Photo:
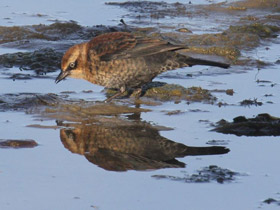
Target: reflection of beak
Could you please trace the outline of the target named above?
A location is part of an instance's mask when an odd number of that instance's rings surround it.
[[[55,81],[56,84],[67,77],[69,75],[69,71],[61,71],[59,75],[57,77]]]

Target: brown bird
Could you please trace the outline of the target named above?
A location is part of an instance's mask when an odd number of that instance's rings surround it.
[[[229,68],[228,64],[212,61],[200,59],[196,59],[185,55],[180,54],[176,51],[187,48],[186,46],[174,45],[162,40],[138,36],[125,32],[114,32],[97,36],[90,41],[85,43],[78,44],[70,48],[63,56],[61,66],[61,72],[56,79],[56,84],[68,76],[74,78],[84,79],[92,83],[110,88],[118,89],[120,91],[105,101],[108,101],[122,94],[129,88],[138,89],[137,91],[140,92],[143,85],[150,82],[159,74],[170,70],[174,70],[178,68],[196,65],[202,65],[215,66],[225,68]]]

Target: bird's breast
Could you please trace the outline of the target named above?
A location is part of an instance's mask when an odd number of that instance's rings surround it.
[[[92,83],[104,86],[110,88],[119,88],[123,86],[131,86],[130,84],[140,75],[147,74],[147,66],[144,59],[140,58],[135,58],[131,59],[123,59],[108,61],[110,62],[101,61],[98,63],[90,64],[88,69],[85,73],[85,79]]]

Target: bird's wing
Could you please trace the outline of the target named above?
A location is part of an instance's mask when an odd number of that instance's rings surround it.
[[[147,56],[163,52],[177,50],[181,49],[186,48],[185,46],[173,45],[165,41],[157,39],[153,39],[146,37],[142,37],[134,36],[133,34],[125,32],[112,32],[114,33],[109,33],[97,36],[89,42],[89,49],[94,50],[97,56],[99,56],[100,60],[104,61],[108,61],[117,59],[121,59],[138,57]]]

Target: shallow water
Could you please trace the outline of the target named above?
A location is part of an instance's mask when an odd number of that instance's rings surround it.
[[[218,101],[229,105],[219,107],[216,102],[214,105],[204,103],[168,102],[155,106],[141,104],[141,108],[151,109],[151,112],[142,112],[138,120],[142,123],[146,122],[152,125],[168,127],[174,130],[159,129],[159,135],[165,138],[188,146],[201,147],[212,146],[207,143],[212,140],[222,141],[222,145],[230,149],[229,153],[221,155],[187,156],[175,159],[186,164],[186,168],[164,168],[156,170],[117,172],[105,169],[88,161],[84,155],[73,153],[63,145],[60,136],[60,127],[45,129],[27,125],[57,126],[55,119],[42,117],[40,113],[30,114],[20,111],[6,110],[0,113],[0,139],[34,139],[40,146],[27,149],[0,149],[0,208],[5,210],[28,209],[182,209],[195,209],[279,209],[279,205],[262,203],[269,198],[280,199],[280,185],[279,150],[280,144],[279,137],[270,136],[254,137],[227,135],[212,131],[211,124],[223,119],[229,121],[238,116],[253,117],[261,113],[268,113],[273,116],[280,117],[279,107],[280,101],[280,64],[274,64],[279,59],[280,37],[270,40],[265,40],[260,47],[249,51],[242,51],[243,56],[273,63],[274,65],[258,68],[254,66],[234,66],[227,70],[197,66],[192,68],[181,69],[161,75],[155,80],[175,84],[179,84],[185,87],[198,86],[211,90],[220,89],[234,89],[233,97],[222,92],[213,92]],[[105,1],[86,1],[85,6],[73,1],[66,4],[62,1],[42,1],[39,6],[32,0],[23,2],[14,0],[0,2],[0,25],[25,25],[43,23],[52,23],[53,19],[78,21],[81,25],[94,25],[98,24],[115,25],[127,11],[116,7],[103,5]],[[105,100],[103,88],[81,80],[70,79],[55,85],[54,80],[58,72],[48,74],[51,78],[42,79],[16,80],[7,79],[6,71],[19,72],[18,67],[7,70],[0,68],[0,94],[13,93],[54,93],[60,95],[64,91],[75,91],[68,96],[73,99],[83,99],[90,102]],[[221,184],[216,181],[204,183],[189,183],[180,179],[210,165],[214,165],[240,173],[232,178],[235,180]],[[218,28],[219,22],[214,21],[213,26],[198,27],[194,18],[192,31],[199,33],[220,30],[224,27]],[[256,99],[264,104],[261,106],[239,106],[244,99]],[[0,47],[0,54],[18,52],[19,49]],[[136,122],[128,119],[131,114],[120,114],[120,119],[129,123]],[[178,177],[176,179],[155,179],[154,175]],[[168,116],[166,112],[179,110],[183,113]],[[172,18],[174,23],[183,22],[182,18]],[[83,90],[93,90],[93,93],[84,93]],[[80,12],[73,15],[73,8]],[[202,3],[212,3],[212,1],[203,1]],[[102,116],[96,120],[104,120]],[[189,72],[193,77],[186,76]],[[110,119],[111,115],[104,115]]]

